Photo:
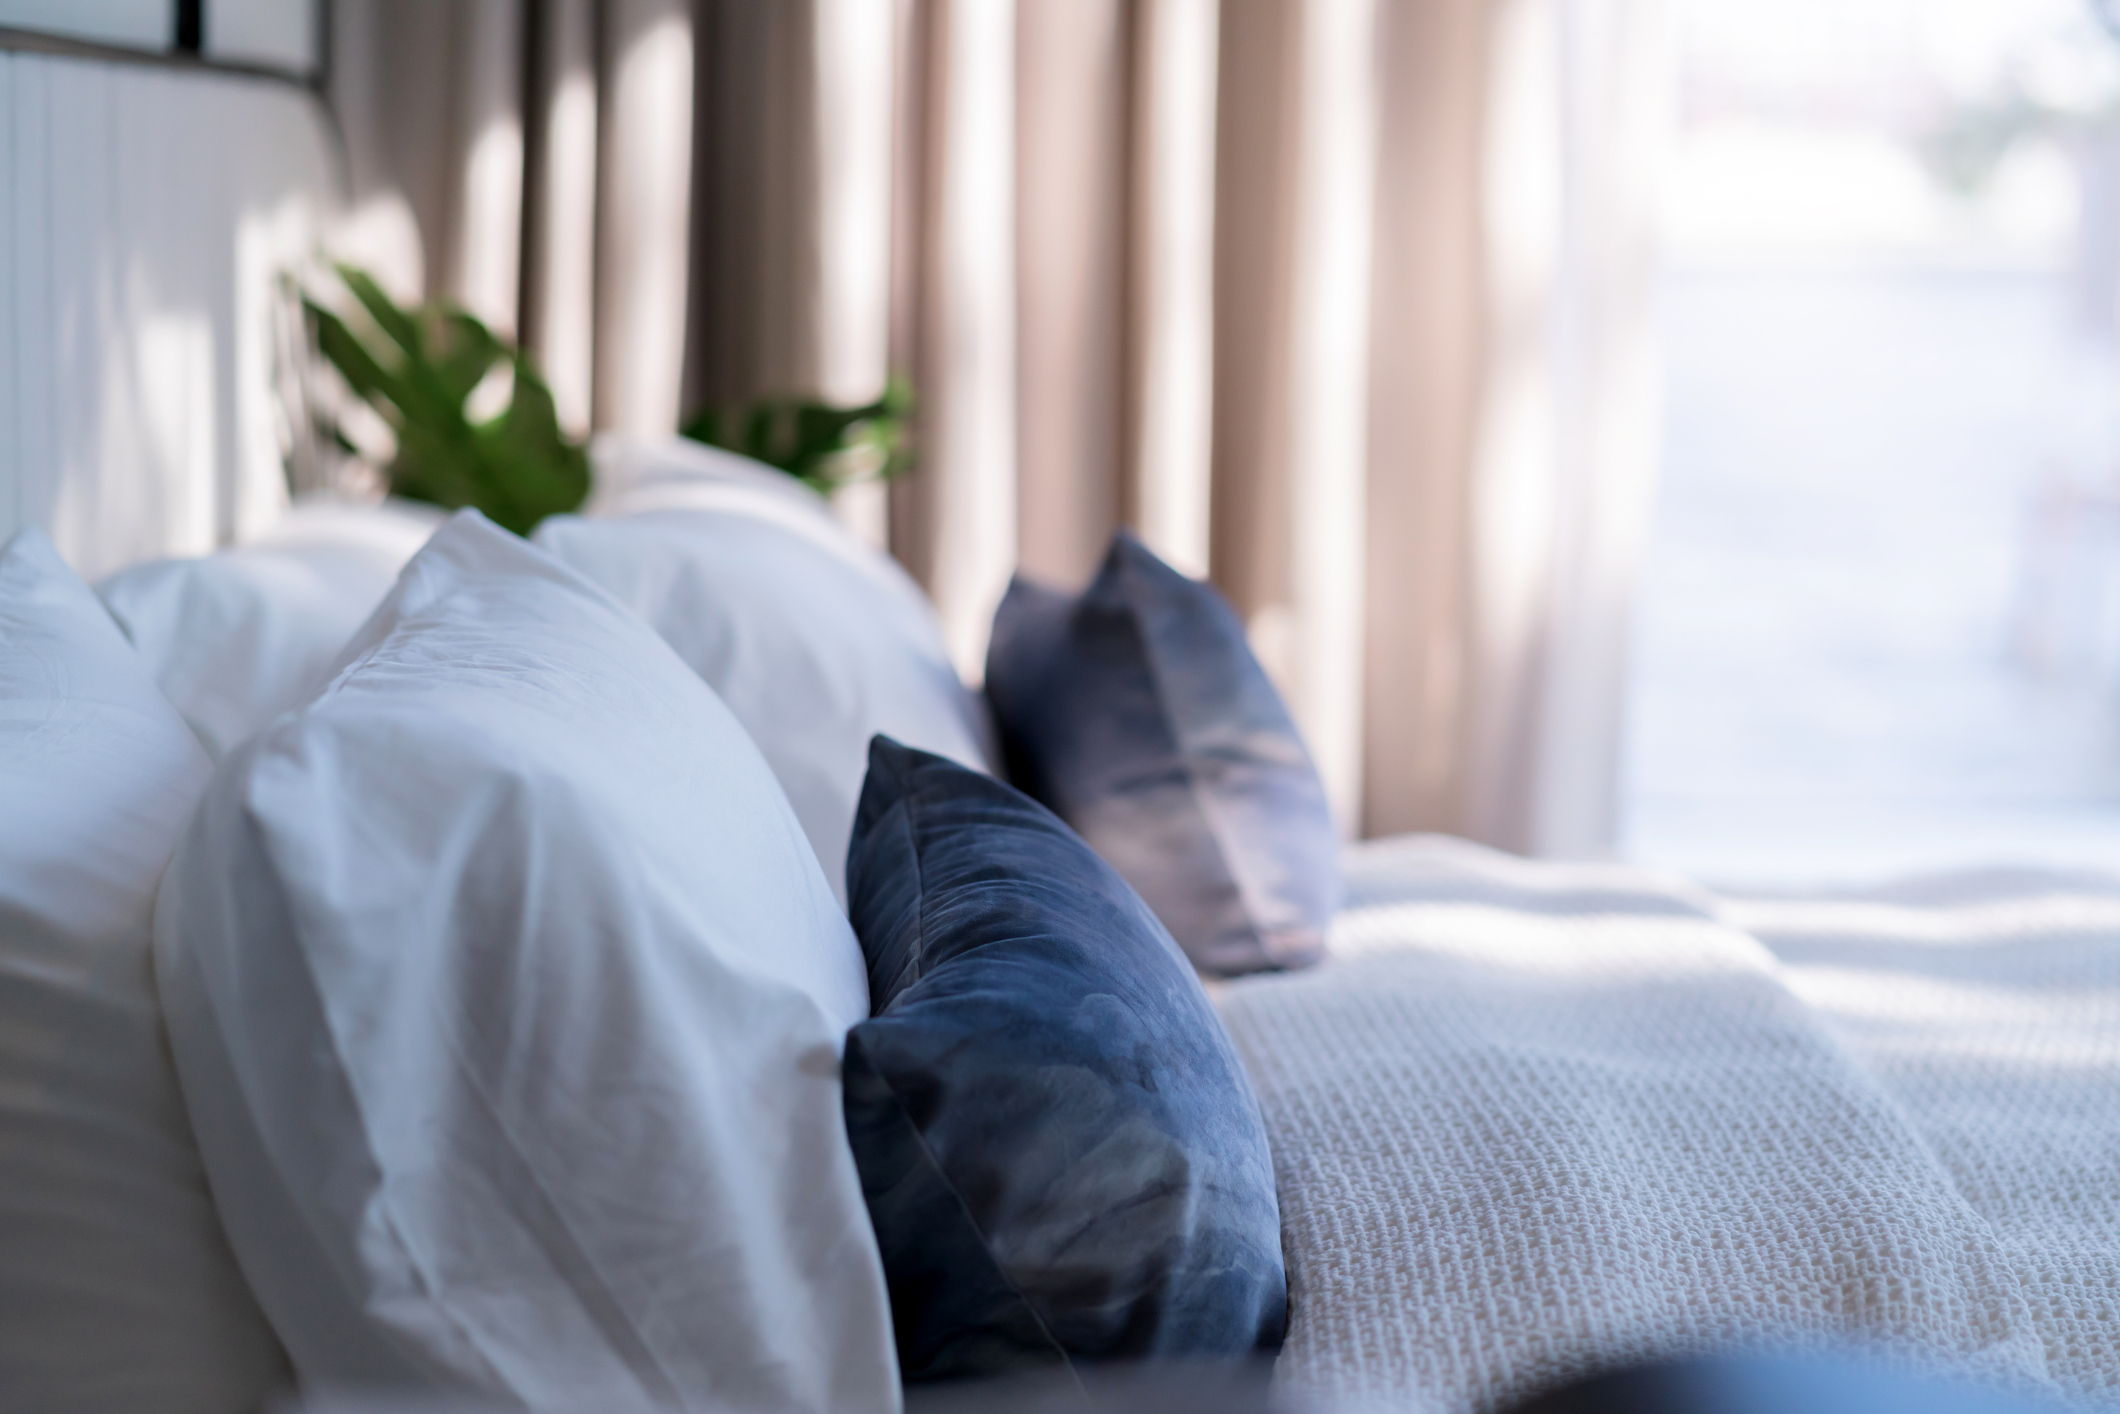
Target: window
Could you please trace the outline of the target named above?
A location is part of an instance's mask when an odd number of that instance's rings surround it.
[[[319,0],[0,0],[0,28],[61,40],[155,54],[189,53],[217,63],[267,69],[307,78],[317,71],[322,26]]]
[[[1623,829],[1629,854],[1723,880],[1800,884],[1967,863],[2120,861],[2120,115],[2120,51],[2074,0],[1678,0],[1683,107],[1670,176],[1663,314],[1668,378],[1665,455],[1655,534],[1642,571],[1627,743]]]

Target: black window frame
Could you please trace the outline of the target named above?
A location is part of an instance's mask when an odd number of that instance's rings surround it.
[[[212,0],[167,0],[169,16],[166,45],[154,48],[102,41],[14,25],[0,24],[0,51],[47,54],[267,78],[289,82],[321,94],[328,78],[332,12],[331,0],[308,0],[313,12],[314,51],[308,69],[254,61],[218,58],[205,51]]]

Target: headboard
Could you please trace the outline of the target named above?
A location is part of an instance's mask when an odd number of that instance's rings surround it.
[[[314,89],[299,81],[189,61],[170,63],[64,49],[0,29],[0,541],[25,524],[44,525],[74,567],[90,579],[146,557],[203,552],[255,531],[284,505],[288,400],[280,392],[299,331],[279,277],[315,252],[344,182],[329,117]]]

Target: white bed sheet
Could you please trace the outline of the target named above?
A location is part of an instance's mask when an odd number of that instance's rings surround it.
[[[1670,877],[1622,867],[1530,863],[1453,841],[1412,837],[1356,846],[1333,960],[1314,972],[1241,980],[1219,990],[1218,1002],[1258,1087],[1276,1156],[1291,1277],[1292,1327],[1276,1378],[1286,1387],[1332,1395],[1332,1406],[1481,1411],[1618,1363],[1733,1347],[1836,1350],[1852,1346],[2094,1408],[2114,1404],[2120,1381],[2120,880],[2022,876],[1931,885],[1872,900],[1725,901]]]

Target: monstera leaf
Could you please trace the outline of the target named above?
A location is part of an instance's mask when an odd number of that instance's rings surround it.
[[[355,395],[381,415],[395,433],[396,452],[386,470],[392,494],[449,508],[475,507],[496,523],[525,536],[545,517],[577,509],[587,497],[591,478],[585,449],[561,430],[550,391],[528,356],[496,335],[473,315],[445,301],[432,301],[409,311],[398,307],[367,273],[343,264],[336,271],[372,328],[358,332],[347,318],[309,298],[303,302],[319,350]],[[477,420],[469,409],[473,393],[500,369],[512,382],[506,406],[497,415]]]
[[[823,493],[858,480],[893,478],[910,464],[907,430],[912,412],[912,394],[905,382],[893,378],[878,400],[861,406],[843,407],[802,399],[770,399],[739,407],[701,410],[682,428],[685,437],[759,460],[791,474]]]

